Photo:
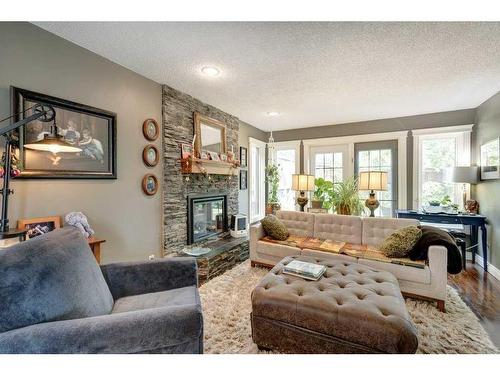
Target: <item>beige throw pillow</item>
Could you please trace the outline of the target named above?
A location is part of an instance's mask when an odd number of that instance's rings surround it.
[[[285,240],[289,237],[289,233],[286,227],[276,216],[272,215],[268,215],[260,221],[266,233],[271,237],[277,240]]]
[[[396,231],[387,237],[382,243],[379,249],[385,256],[390,257],[396,257],[400,258],[408,256],[409,253],[418,241],[422,235],[422,230],[415,226],[408,226],[400,229]]]

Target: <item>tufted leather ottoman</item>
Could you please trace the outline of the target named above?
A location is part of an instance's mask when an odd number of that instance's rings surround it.
[[[379,271],[357,263],[339,260],[330,260],[301,256],[285,257],[261,280],[252,293],[252,310],[251,319],[253,340],[261,348],[272,349],[287,353],[413,353],[417,350],[418,342],[416,330],[406,309],[396,278],[386,271]],[[282,273],[283,267],[294,259],[326,265],[327,269],[323,277],[317,281],[309,281]]]

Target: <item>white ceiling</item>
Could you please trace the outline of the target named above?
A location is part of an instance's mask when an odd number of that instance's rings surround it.
[[[234,115],[263,130],[278,130],[412,115],[476,107],[500,90],[500,23],[274,23],[246,22],[242,23],[106,22],[38,22],[37,25],[155,81],[169,85]],[[200,68],[207,65],[221,69],[221,73],[216,79],[200,75]],[[269,111],[279,111],[279,117],[266,116]]]

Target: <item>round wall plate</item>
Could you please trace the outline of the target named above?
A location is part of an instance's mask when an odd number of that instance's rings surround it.
[[[143,124],[142,130],[145,138],[150,141],[154,141],[158,138],[159,134],[159,126],[156,120],[155,120],[151,118],[150,119],[146,119]]]
[[[142,182],[142,188],[145,194],[150,196],[155,195],[158,189],[158,180],[156,176],[152,174],[147,174],[143,177]]]
[[[143,160],[146,166],[151,167],[153,167],[157,165],[159,161],[159,152],[156,146],[152,145],[148,145],[144,147],[142,155]]]

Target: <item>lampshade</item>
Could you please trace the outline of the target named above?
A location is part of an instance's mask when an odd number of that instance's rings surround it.
[[[81,152],[81,149],[70,144],[63,140],[62,136],[55,134],[45,134],[44,139],[36,142],[24,145],[25,148],[40,151],[45,151],[50,152],[56,154],[62,152],[68,152],[66,153],[75,152]]]
[[[388,176],[388,172],[376,171],[370,171],[366,172],[360,172],[358,184],[358,190],[372,190],[385,191],[387,190]]]
[[[293,174],[292,175],[292,190],[301,191],[313,191],[315,187],[315,178],[313,175]]]
[[[459,167],[454,167],[446,169],[446,179],[451,182],[458,183],[464,183],[477,184],[478,180],[479,167],[475,166],[457,166]]]

